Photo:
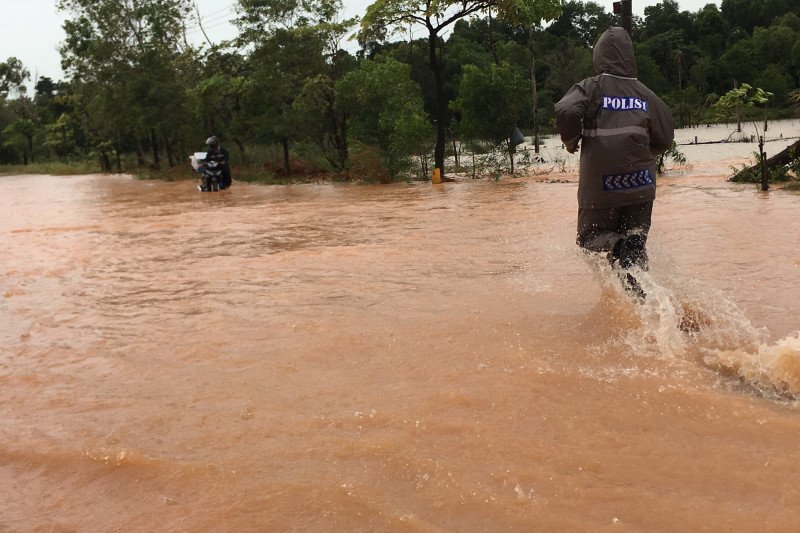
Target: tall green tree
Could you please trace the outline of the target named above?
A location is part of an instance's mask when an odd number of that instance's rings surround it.
[[[250,136],[246,120],[247,113],[242,103],[251,83],[251,65],[243,54],[213,48],[204,58],[199,59],[199,68],[195,74],[196,80],[190,84],[187,94],[198,123],[202,125],[204,132],[232,140],[238,147],[242,162],[247,163],[248,156],[245,146]]]
[[[307,111],[308,107],[294,105],[296,98],[303,93],[305,85],[312,79],[319,89],[319,76],[326,76],[330,88],[341,73],[342,64],[338,61],[341,57],[339,44],[343,35],[352,21],[338,22],[337,18],[342,6],[340,0],[238,0],[236,23],[240,30],[239,44],[253,49],[250,60],[254,72],[243,100],[248,109],[249,118],[248,126],[254,137],[265,141],[278,142],[282,147],[285,172],[290,172],[290,142],[307,137],[309,132],[300,131],[303,117],[299,116],[300,109]],[[343,126],[334,120],[333,127],[341,130],[332,137],[343,141]],[[340,144],[337,148],[346,154],[346,147]]]
[[[34,161],[34,139],[37,129],[36,125],[31,119],[20,118],[7,126],[3,132],[6,147],[18,149],[22,154],[24,166]]]
[[[45,126],[45,133],[46,137],[45,146],[61,161],[66,162],[69,155],[74,154],[76,147],[74,133],[74,128],[72,122],[72,117],[65,113],[60,116],[55,122]]]
[[[600,36],[605,30],[613,25],[614,16],[606,11],[600,4],[591,1],[585,2],[570,0],[564,3],[561,14],[548,28],[549,33],[572,40],[588,48],[593,47]]]
[[[69,16],[64,25],[66,39],[61,49],[63,67],[86,95],[86,111],[90,116],[88,121],[94,143],[111,142],[119,148],[124,137],[133,139],[140,164],[144,164],[144,145],[150,145],[154,167],[160,166],[160,146],[164,144],[170,164],[174,162],[173,147],[176,140],[172,137],[188,114],[183,109],[185,86],[178,65],[182,55],[194,53],[184,43],[185,18],[191,13],[191,0],[59,0],[58,7]]]
[[[461,118],[460,128],[463,138],[489,141],[496,147],[505,145],[511,164],[512,174],[514,170],[514,144],[510,141],[515,129],[528,114],[530,106],[527,96],[530,90],[529,82],[506,62],[500,65],[491,64],[488,68],[480,69],[471,65],[465,66],[461,81],[459,95],[452,105],[460,112]]]
[[[411,168],[411,158],[415,156],[423,162],[431,140],[430,125],[423,109],[420,87],[410,79],[410,66],[390,58],[380,61],[365,60],[359,69],[347,74],[337,85],[336,90],[340,96],[342,109],[350,118],[350,133],[354,139],[366,145],[378,148],[382,161],[392,176],[400,177]]]
[[[6,98],[11,93],[16,92],[23,95],[26,91],[24,83],[30,78],[30,74],[27,68],[15,57],[10,57],[4,62],[0,62],[0,97]]]
[[[561,10],[561,0],[377,0],[368,7],[363,18],[359,38],[362,43],[384,39],[390,32],[404,31],[408,25],[421,25],[428,33],[428,65],[433,74],[435,84],[436,98],[435,120],[436,124],[436,143],[434,151],[435,166],[444,172],[444,160],[446,136],[448,103],[445,97],[441,43],[442,34],[455,22],[483,11],[493,11],[497,18],[526,28],[531,24],[542,20],[555,18]]]

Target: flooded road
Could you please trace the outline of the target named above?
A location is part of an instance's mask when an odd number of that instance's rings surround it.
[[[793,397],[800,395],[800,215],[800,195],[723,182],[732,161],[703,162],[660,179],[650,240],[652,271],[645,281],[649,301],[640,308],[621,292],[609,274],[575,247],[576,185],[521,178],[448,184],[254,186],[238,183],[230,191],[202,195],[189,183],[144,182],[110,176],[0,178],[0,244],[3,254],[0,283],[0,531],[34,530],[155,531],[312,531],[789,530],[800,516],[800,413]],[[700,331],[688,336],[675,328],[685,306],[704,316]]]

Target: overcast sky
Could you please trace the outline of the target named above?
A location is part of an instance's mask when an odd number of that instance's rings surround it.
[[[0,61],[5,61],[8,57],[17,56],[30,71],[32,76],[38,75],[59,79],[63,77],[60,65],[59,44],[65,37],[61,27],[65,17],[55,8],[56,0],[1,0],[5,8],[0,22]],[[235,36],[235,30],[229,21],[233,18],[233,7],[237,0],[196,0],[204,21],[204,27],[212,41],[216,42]],[[345,17],[361,15],[372,0],[343,0]],[[682,10],[696,11],[714,0],[677,0]],[[645,7],[659,3],[659,0],[633,0],[633,14],[642,15]],[[203,36],[197,28],[192,28],[188,37],[199,44]],[[610,13],[613,0],[593,0],[606,7]]]

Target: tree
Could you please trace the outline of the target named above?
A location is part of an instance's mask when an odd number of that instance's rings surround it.
[[[24,165],[26,165],[34,160],[33,141],[36,131],[36,125],[32,120],[21,118],[10,124],[4,129],[3,133],[8,139],[4,144],[8,147],[13,147],[18,149],[22,152]]]
[[[436,124],[436,143],[434,153],[435,166],[440,169],[444,176],[444,159],[446,136],[448,102],[445,98],[441,43],[442,33],[451,25],[460,20],[482,11],[495,11],[498,19],[522,26],[526,28],[532,23],[555,18],[561,10],[561,0],[377,0],[368,7],[363,18],[359,38],[362,43],[377,39],[384,39],[388,31],[403,31],[409,25],[421,25],[426,29],[428,36],[428,65],[433,74],[436,94],[435,120]]]
[[[594,74],[591,52],[583,47],[577,45],[571,41],[567,41],[561,46],[554,47],[545,57],[545,61],[550,65],[550,71],[544,85],[550,88],[558,95],[563,95],[579,80]]]
[[[247,162],[247,153],[245,147],[245,140],[249,135],[246,123],[243,101],[251,83],[250,65],[244,56],[237,53],[226,53],[214,48],[201,62],[197,79],[187,91],[191,107],[194,111],[205,132],[229,138],[237,145],[243,162]]]
[[[737,119],[737,130],[741,132],[741,120],[742,114],[752,109],[757,105],[765,104],[774,95],[759,88],[755,88],[743,82],[740,86],[729,91],[718,100],[714,105],[715,110],[724,117],[728,117],[735,112]],[[763,150],[764,144],[764,139],[758,130],[757,124],[753,122],[755,128],[758,135],[759,157],[759,163],[761,167],[762,191],[766,191],[768,188],[766,162],[766,155]]]
[[[259,44],[250,57],[253,73],[243,98],[243,107],[248,110],[247,128],[255,139],[270,142],[278,142],[282,147],[284,169],[287,175],[290,171],[290,143],[302,137],[298,127],[298,117],[293,104],[307,80],[319,75],[325,66],[322,54],[322,43],[317,34],[308,28],[296,28],[292,30],[276,29],[270,37]]]
[[[344,37],[356,23],[356,19],[349,19],[342,22],[322,22],[316,26],[324,44],[324,57],[328,67],[319,75],[306,81],[299,96],[292,105],[298,115],[298,119],[305,135],[317,145],[333,168],[343,170],[347,167],[348,155],[347,126],[348,114],[342,110],[338,103],[336,84],[342,77],[355,68],[355,59],[347,52],[340,48],[340,43]]]
[[[304,85],[299,96],[293,102],[293,109],[297,114],[297,120],[304,134],[320,148],[327,161],[337,170],[344,170],[347,166],[348,157],[347,124],[348,113],[341,110],[335,84],[331,78],[323,75],[319,75],[308,80]]]
[[[736,28],[740,28],[749,33],[759,24],[760,15],[759,11],[758,0],[722,0],[721,5],[721,14],[731,29]]]
[[[564,3],[561,15],[547,28],[550,33],[572,40],[588,48],[592,48],[606,28],[613,26],[614,16],[606,11],[602,6],[594,2],[590,1],[584,3],[576,0],[570,0]]]
[[[694,39],[694,26],[691,14],[687,11],[679,11],[678,1],[674,0],[663,0],[662,2],[644,8],[645,20],[642,28],[642,32],[646,37],[650,37],[667,32],[677,32],[690,40]]]
[[[759,88],[755,88],[747,83],[743,83],[738,87],[730,90],[717,101],[713,106],[719,117],[727,120],[734,115],[737,120],[737,131],[741,132],[741,121],[748,111],[753,109],[757,105],[765,104],[774,95]]]
[[[464,66],[458,99],[451,105],[461,113],[460,130],[466,139],[490,141],[495,147],[505,144],[511,164],[511,171],[514,172],[514,146],[510,140],[516,128],[529,109],[527,95],[530,90],[529,82],[508,64],[492,65],[483,70],[471,65]]]
[[[302,119],[299,115],[300,107],[293,106],[296,99],[302,92],[306,82],[320,75],[327,75],[333,84],[341,73],[339,44],[344,34],[354,21],[338,22],[337,17],[341,7],[341,0],[238,0],[238,16],[236,23],[241,31],[239,44],[254,47],[250,59],[253,75],[243,100],[251,117],[248,124],[250,131],[258,138],[281,143],[285,172],[290,173],[289,143],[308,136],[299,129]]]
[[[140,165],[144,164],[144,145],[150,144],[154,166],[158,167],[161,143],[166,148],[168,159],[173,163],[172,145],[177,141],[173,138],[189,115],[183,107],[186,77],[180,72],[180,65],[185,55],[195,53],[183,43],[184,19],[192,10],[191,0],[59,0],[58,7],[70,16],[64,24],[66,38],[61,49],[63,67],[86,97],[85,110],[93,144],[111,142],[119,149],[125,137],[133,139]]]
[[[717,6],[711,3],[704,6],[702,10],[697,13],[695,17],[695,21],[696,33],[698,37],[698,45],[708,54],[713,58],[719,57],[725,49],[727,33],[725,22]]]
[[[0,97],[6,98],[10,93],[15,92],[22,94],[26,93],[25,81],[29,79],[30,73],[18,59],[14,57],[10,57],[4,62],[0,62]]]
[[[771,100],[774,104],[781,105],[785,105],[790,94],[794,86],[792,78],[779,66],[775,64],[768,64],[758,75],[754,80],[755,84],[774,96]]]
[[[74,131],[71,117],[65,113],[60,116],[56,122],[45,126],[45,134],[46,138],[45,145],[61,161],[66,162],[69,155],[75,152]]]
[[[384,165],[393,177],[400,177],[411,168],[411,156],[417,156],[424,163],[424,156],[430,141],[430,126],[423,109],[420,89],[410,78],[410,67],[390,58],[380,61],[365,60],[359,69],[348,74],[336,85],[336,91],[341,100],[341,108],[350,118],[350,133],[353,138],[366,145],[378,147]]]

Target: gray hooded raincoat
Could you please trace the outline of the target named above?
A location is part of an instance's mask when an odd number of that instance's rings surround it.
[[[600,38],[593,51],[593,63],[598,75],[584,80],[573,86],[555,106],[556,125],[567,150],[574,153],[582,139],[578,195],[579,207],[590,209],[612,208],[652,202],[655,197],[656,157],[670,147],[674,134],[674,123],[670,110],[657,95],[636,79],[637,71],[631,39],[622,27],[609,28]]]

